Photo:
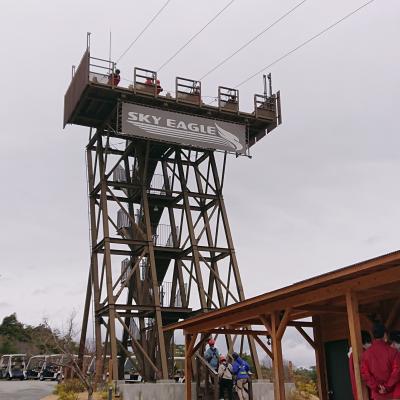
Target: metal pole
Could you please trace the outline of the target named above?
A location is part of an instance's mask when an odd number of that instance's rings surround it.
[[[267,77],[268,77],[269,85],[269,91],[271,97],[272,95],[272,77],[270,72]]]

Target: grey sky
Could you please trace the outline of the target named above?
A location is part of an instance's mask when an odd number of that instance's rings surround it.
[[[395,0],[377,0],[371,5],[267,71],[272,72],[274,89],[281,89],[284,124],[252,149],[253,159],[230,158],[225,185],[225,196],[246,294],[251,296],[364,259],[398,249],[400,213],[398,117],[400,88],[398,40],[400,36],[400,2]],[[71,76],[71,65],[79,62],[85,48],[87,31],[92,32],[92,55],[108,58],[109,30],[113,37],[112,56],[117,59],[164,2],[160,0],[108,2],[104,1],[3,1],[0,16],[0,46],[2,50],[0,112],[2,124],[2,145],[0,149],[1,209],[0,319],[14,310],[24,323],[37,323],[46,315],[58,324],[74,309],[80,311],[84,301],[89,255],[84,148],[88,135],[86,128],[70,127],[62,131],[63,97]],[[236,0],[219,18],[163,69],[160,75],[164,88],[173,89],[175,75],[197,79],[294,5],[295,1]],[[232,87],[363,3],[355,0],[320,1],[308,0],[303,6],[203,81],[203,94],[216,97],[218,84]],[[157,20],[119,63],[123,78],[132,79],[134,65],[155,70],[229,1],[172,0]],[[241,109],[251,109],[253,93],[263,91],[260,75],[240,88]],[[295,343],[285,356],[307,366],[306,345]]]

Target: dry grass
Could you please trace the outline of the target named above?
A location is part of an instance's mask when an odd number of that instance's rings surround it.
[[[53,395],[50,395],[43,398],[40,400],[57,400],[59,399],[58,395]],[[88,396],[87,392],[84,392],[79,394],[79,400],[87,400]],[[93,400],[102,400],[101,394],[99,393],[94,393],[93,396]]]

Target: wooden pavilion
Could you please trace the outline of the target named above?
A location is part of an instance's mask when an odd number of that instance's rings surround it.
[[[400,282],[400,250],[392,253],[365,261],[299,282],[289,286],[257,296],[241,302],[167,326],[165,330],[182,329],[185,336],[185,349],[186,399],[191,399],[192,358],[210,334],[252,335],[257,343],[273,361],[275,400],[285,400],[282,346],[282,338],[287,328],[293,326],[315,350],[319,395],[321,400],[336,399],[345,400],[339,393],[343,384],[337,372],[346,371],[347,365],[342,365],[335,358],[339,343],[344,343],[347,351],[348,345],[352,347],[358,396],[358,400],[368,400],[368,396],[360,375],[360,361],[362,348],[361,337],[361,329],[370,330],[372,319],[380,319],[388,329],[398,328],[399,320],[400,298],[399,294]],[[272,345],[268,346],[265,341],[266,336],[272,338]],[[312,336],[306,331],[312,329]]]

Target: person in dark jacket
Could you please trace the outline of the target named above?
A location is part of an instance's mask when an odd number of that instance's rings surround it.
[[[348,353],[349,359],[349,365],[350,377],[353,395],[354,400],[358,400],[357,393],[354,368],[353,357],[352,348],[350,348]],[[362,341],[362,343],[364,351],[369,348],[372,344],[372,340],[371,336],[369,332],[363,330],[361,333]]]
[[[373,335],[374,339],[371,346],[362,354],[361,369],[361,374],[364,381],[371,391],[371,398],[374,400],[393,400],[398,398],[392,396],[397,393],[400,385],[400,353],[386,342],[386,330],[383,324],[376,322],[373,327]]]
[[[240,400],[244,400],[248,398],[245,388],[246,383],[247,384],[249,377],[249,371],[250,369],[248,363],[239,357],[239,356],[235,351],[232,355],[234,361],[232,366],[233,368],[233,373],[236,379],[236,389],[239,399]]]

